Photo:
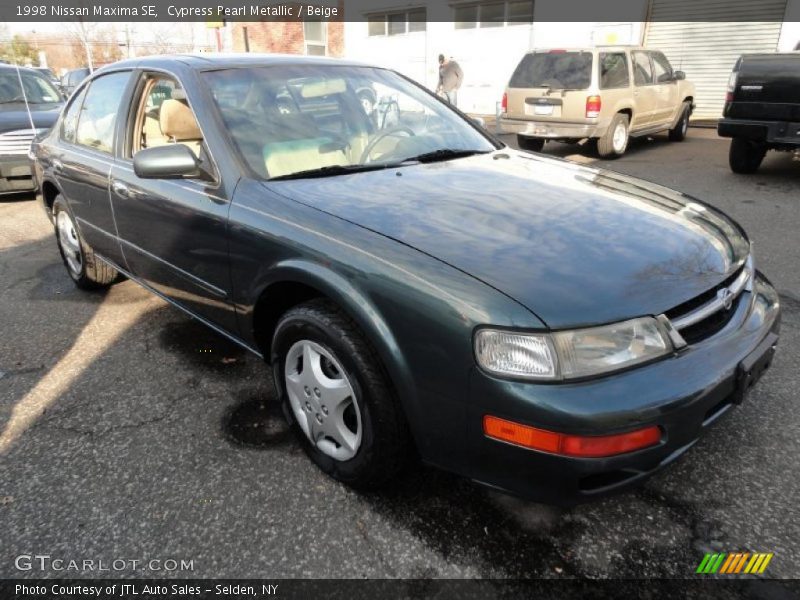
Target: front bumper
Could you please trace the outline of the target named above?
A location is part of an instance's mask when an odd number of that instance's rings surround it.
[[[693,446],[707,428],[740,400],[739,393],[751,384],[769,367],[780,327],[780,308],[778,294],[767,280],[759,273],[748,302],[741,302],[727,326],[712,337],[685,348],[675,355],[652,364],[591,381],[559,384],[537,384],[496,379],[475,369],[471,374],[468,422],[469,460],[468,475],[480,483],[541,502],[563,505],[571,505],[626,488],[641,481],[672,462]],[[609,458],[573,458],[531,450],[488,438],[482,432],[482,418],[487,414],[548,430],[579,435],[609,435],[655,425],[663,430],[662,440],[658,445]],[[752,371],[744,377],[741,365],[748,366]]]
[[[31,161],[26,155],[0,155],[0,194],[14,193],[32,191],[36,188],[32,174],[32,166]]]
[[[545,139],[578,139],[600,137],[605,133],[607,126],[599,123],[578,123],[551,121],[539,121],[524,119],[517,119],[501,116],[500,123],[503,132]]]
[[[718,134],[723,137],[735,137],[747,139],[751,141],[773,144],[783,144],[795,146],[800,146],[800,123],[796,122],[776,121],[758,121],[731,119],[721,119],[718,123]]]

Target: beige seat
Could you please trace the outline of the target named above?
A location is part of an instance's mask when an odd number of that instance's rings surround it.
[[[203,137],[193,113],[187,104],[181,100],[167,99],[161,104],[159,115],[159,122],[161,131],[171,142],[186,144],[199,158]]]

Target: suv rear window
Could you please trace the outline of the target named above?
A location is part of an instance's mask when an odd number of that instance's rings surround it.
[[[546,87],[557,89],[586,89],[591,85],[592,52],[549,52],[526,54],[520,62],[510,80],[509,87],[514,88],[523,88]]]

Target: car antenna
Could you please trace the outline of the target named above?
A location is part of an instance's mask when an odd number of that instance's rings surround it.
[[[35,136],[36,130],[29,103],[22,79],[19,64],[13,44],[12,45],[12,57],[13,55],[17,75],[26,109],[26,110],[31,128],[31,131]]]

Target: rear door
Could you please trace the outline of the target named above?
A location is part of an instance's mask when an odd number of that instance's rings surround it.
[[[100,255],[121,265],[121,255],[109,193],[109,174],[114,164],[113,148],[118,116],[122,102],[126,96],[131,78],[131,71],[119,71],[100,76],[93,80],[76,95],[66,109],[61,134],[61,142],[54,152],[53,167],[58,185],[68,202],[83,238]]]
[[[657,117],[659,102],[659,93],[655,83],[650,53],[643,51],[632,51],[631,55],[634,75],[634,106],[631,130],[646,129],[653,127]]]
[[[147,72],[140,74],[128,118],[127,136],[118,151],[120,156],[111,173],[111,191],[121,244],[130,271],[151,287],[187,310],[228,331],[236,331],[235,313],[230,298],[230,278],[228,254],[227,219],[230,204],[196,117],[183,87],[174,75]],[[141,149],[176,143],[185,144],[200,159],[203,175],[196,178],[174,179],[141,179],[134,173],[132,156]]]
[[[672,67],[662,52],[654,51],[651,56],[654,72],[655,84],[658,91],[658,105],[654,121],[662,125],[670,125],[677,115],[678,108],[681,104],[682,98],[679,98],[679,91],[678,84],[674,77]]]
[[[585,107],[587,92],[592,83],[593,52],[589,51],[563,51],[553,50],[546,52],[537,52],[526,54],[520,62],[510,80],[507,95],[507,117],[512,118],[541,121],[585,121]]]

